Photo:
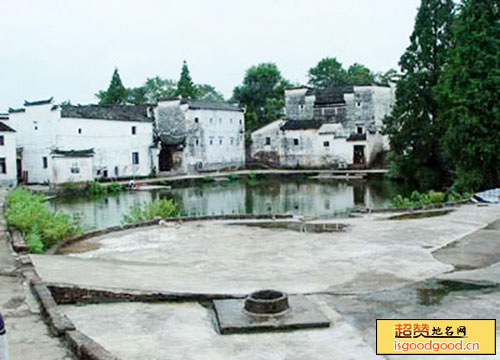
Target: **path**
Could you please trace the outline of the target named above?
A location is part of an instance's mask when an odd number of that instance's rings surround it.
[[[51,335],[48,328],[41,318],[39,307],[30,290],[26,281],[22,275],[20,269],[16,269],[16,259],[9,247],[5,221],[3,217],[3,201],[5,193],[5,189],[0,189],[0,309],[5,321],[10,360],[67,360],[74,359],[70,351],[61,343],[59,339]]]

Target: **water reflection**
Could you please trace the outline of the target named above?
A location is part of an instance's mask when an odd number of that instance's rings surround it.
[[[110,197],[93,199],[88,197],[77,197],[54,200],[51,204],[53,208],[75,214],[81,214],[83,224],[85,228],[101,228],[120,224],[124,216],[132,205],[148,202],[157,198],[174,198],[180,205],[182,214],[192,216],[247,213],[260,214],[265,213],[269,214],[288,213],[313,217],[329,217],[343,215],[357,206],[373,208],[387,206],[392,197],[403,190],[400,185],[385,181],[355,181],[351,182],[325,181],[285,180],[281,179],[264,181],[252,184],[237,182],[180,188],[167,191],[152,191],[124,192]]]

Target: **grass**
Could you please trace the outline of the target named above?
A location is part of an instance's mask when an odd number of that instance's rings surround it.
[[[30,252],[35,253],[41,253],[66,238],[72,236],[81,232],[78,219],[71,218],[69,215],[62,212],[56,212],[49,210],[43,195],[31,193],[28,189],[18,188],[10,192],[6,197],[6,202],[7,206],[6,215],[6,220],[9,225],[17,227],[23,235],[29,247]]]
[[[409,197],[403,197],[402,195],[398,195],[393,198],[390,207],[393,208],[418,208],[429,205],[438,204],[461,200],[465,199],[470,198],[471,194],[468,193],[460,194],[453,192],[443,192],[431,190],[425,193],[421,193],[417,191],[412,192]]]
[[[131,207],[128,214],[124,216],[123,222],[130,224],[152,220],[156,218],[163,218],[174,217],[179,216],[179,208],[176,203],[172,200],[166,199],[159,199],[151,202],[138,205],[135,205]]]

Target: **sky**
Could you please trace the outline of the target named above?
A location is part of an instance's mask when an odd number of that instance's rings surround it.
[[[391,68],[397,68],[400,57],[408,45],[420,0],[174,0],[0,0],[0,112],[6,112],[9,107],[21,107],[24,100],[33,101],[54,96],[57,103],[70,99],[73,104],[96,103],[95,93],[108,87],[113,70],[117,67],[125,87],[141,86],[148,77],[179,78],[183,59],[187,61],[194,82],[212,84],[227,97],[231,96],[233,88],[241,83],[246,70],[253,65],[264,62],[273,62],[277,64],[283,76],[294,83],[307,83],[307,71],[325,57],[336,57],[346,68],[357,61],[375,71],[386,71]]]

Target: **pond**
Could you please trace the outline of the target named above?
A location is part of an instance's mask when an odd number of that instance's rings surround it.
[[[137,191],[127,191],[105,197],[76,196],[57,198],[51,201],[51,208],[80,216],[84,229],[102,228],[121,224],[124,215],[128,213],[131,206],[161,198],[172,198],[180,205],[182,215],[196,216],[230,214],[276,214],[287,213],[315,218],[342,217],[348,216],[349,212],[358,207],[378,208],[387,206],[394,195],[404,192],[402,185],[385,180],[354,181],[314,180],[299,178],[281,178],[277,179],[266,179],[253,182],[230,181],[221,183],[213,183],[167,190]]]

